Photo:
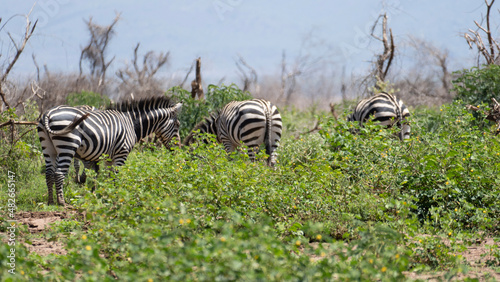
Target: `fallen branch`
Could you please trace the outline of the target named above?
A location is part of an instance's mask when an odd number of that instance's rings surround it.
[[[8,125],[38,125],[38,122],[26,121],[18,121],[10,120],[1,124],[0,123],[0,128],[1,128]]]
[[[321,118],[318,118],[313,128],[312,129],[305,132],[298,133],[300,134],[295,138],[296,140],[300,138],[300,136],[312,133],[316,131],[318,131],[322,129],[319,125],[321,120],[319,119]]]

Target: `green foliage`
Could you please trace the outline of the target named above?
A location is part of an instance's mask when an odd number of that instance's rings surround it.
[[[383,92],[391,94],[393,94],[400,90],[394,88],[395,85],[389,81],[382,81],[377,79],[377,80],[374,86],[368,88],[369,91],[373,93],[378,93]]]
[[[491,98],[499,99],[500,87],[500,65],[496,65],[492,64],[492,65],[483,66],[482,68],[474,67],[470,69],[465,69],[456,73],[454,73],[460,77],[453,81],[453,89],[456,93],[455,100],[460,100],[467,104],[478,105],[484,103],[491,104]]]
[[[209,84],[207,93],[205,95],[206,100],[196,100],[191,98],[191,93],[188,91],[179,87],[173,87],[167,91],[166,95],[171,96],[183,103],[182,110],[179,119],[181,123],[180,136],[183,138],[188,135],[195,125],[212,112],[219,110],[225,105],[231,101],[238,101],[247,100],[252,98],[250,94],[239,89],[234,83],[228,86],[223,85],[219,86]]]
[[[46,240],[63,242],[67,254],[42,257],[19,250],[25,256],[17,262],[18,269],[29,269],[13,279],[38,280],[83,280],[106,281],[122,280],[145,281],[178,280],[182,281],[203,280],[283,281],[364,280],[402,281],[409,271],[445,270],[444,278],[448,279],[463,269],[463,260],[459,255],[466,243],[460,242],[484,236],[498,236],[500,217],[500,154],[500,144],[489,128],[477,126],[478,121],[459,104],[455,103],[436,110],[416,109],[411,118],[412,136],[402,143],[395,134],[399,129],[387,129],[369,122],[362,129],[355,123],[323,117],[320,134],[297,135],[308,130],[297,126],[314,124],[318,116],[289,109],[281,111],[286,132],[281,142],[276,170],[265,166],[266,155],[260,152],[255,163],[250,162],[244,148],[230,155],[210,136],[209,142],[171,151],[155,147],[142,151],[134,150],[118,172],[104,169],[98,176],[88,169],[88,183],[79,187],[68,177],[65,183],[65,198],[79,213],[55,224],[42,235]],[[40,172],[42,161],[30,161],[27,155],[18,162],[26,176],[19,175],[18,205],[25,210],[54,210],[58,207],[47,207],[45,179]],[[211,104],[190,100],[189,93],[180,89],[170,89],[171,93],[181,99],[192,114],[197,106],[207,110],[225,103],[211,100]],[[499,249],[492,245],[488,260],[490,266],[498,265]],[[6,249],[0,249],[0,260],[6,255]],[[5,202],[5,194],[0,194],[0,202]],[[95,184],[96,193],[88,192]]]
[[[74,106],[85,105],[92,106],[98,109],[103,109],[109,106],[111,102],[107,96],[97,93],[89,91],[83,91],[76,93],[70,93],[66,99],[66,103],[70,106]]]

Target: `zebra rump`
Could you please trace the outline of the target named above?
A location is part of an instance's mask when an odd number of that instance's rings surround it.
[[[224,106],[220,111],[211,114],[195,126],[191,133],[185,138],[183,144],[188,145],[192,144],[195,140],[196,132],[214,134],[218,142],[223,144],[227,153],[233,151],[242,144],[248,147],[248,154],[251,160],[255,161],[255,153],[258,152],[260,144],[265,144],[266,153],[269,155],[267,162],[269,166],[273,167],[276,163],[277,157],[276,151],[279,146],[282,132],[282,123],[281,116],[276,106],[270,102],[262,99],[255,99],[244,101],[233,101]]]
[[[353,113],[347,117],[347,121],[359,121],[360,126],[369,119],[372,118],[373,121],[385,126],[390,127],[394,126],[396,124],[401,130],[399,134],[400,140],[409,139],[410,133],[410,125],[405,119],[410,116],[410,112],[403,102],[392,94],[383,92],[360,101],[355,108]]]
[[[156,134],[164,145],[168,146],[171,139],[179,134],[179,123],[177,116],[183,104],[178,103],[174,105],[168,97],[157,97],[138,101],[122,103],[104,110],[96,110],[90,107],[82,106],[78,107],[58,106],[49,110],[42,115],[37,128],[46,164],[46,181],[48,189],[48,203],[53,204],[53,195],[52,190],[54,183],[56,187],[57,200],[60,205],[65,205],[63,194],[63,181],[68,172],[72,159],[76,158],[82,160],[86,167],[92,167],[102,155],[108,155],[111,161],[105,164],[119,166],[123,165],[135,144],[144,137],[152,133]]]

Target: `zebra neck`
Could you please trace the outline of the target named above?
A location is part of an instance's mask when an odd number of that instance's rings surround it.
[[[166,119],[168,114],[164,110],[158,109],[153,111],[147,112],[142,112],[131,114],[131,118],[133,122],[136,136],[138,141],[148,136],[157,130],[160,122]]]

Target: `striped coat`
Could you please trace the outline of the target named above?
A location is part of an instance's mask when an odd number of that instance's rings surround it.
[[[42,115],[37,128],[46,164],[46,181],[48,189],[48,203],[53,204],[53,196],[52,189],[55,183],[56,188],[57,200],[60,205],[65,205],[63,194],[63,182],[74,157],[83,160],[85,164],[91,164],[97,162],[102,155],[108,155],[111,161],[105,164],[119,166],[123,165],[136,142],[153,132],[158,136],[162,143],[168,146],[171,139],[179,134],[179,123],[177,116],[182,104],[174,104],[166,97],[148,99],[120,104],[106,110],[91,110],[81,107],[58,106],[49,110]]]
[[[362,100],[357,105],[352,114],[348,116],[348,121],[359,121],[360,126],[370,118],[375,122],[388,127],[397,126],[401,129],[399,136],[401,140],[410,138],[410,125],[406,120],[410,115],[408,108],[403,103],[403,102],[394,95],[383,92]]]
[[[195,141],[196,132],[213,134],[217,136],[217,141],[224,145],[226,152],[232,152],[242,144],[248,146],[248,154],[251,160],[255,161],[255,153],[258,151],[261,144],[265,145],[266,152],[269,156],[268,161],[268,166],[274,166],[277,159],[277,155],[276,151],[279,146],[282,132],[282,123],[281,116],[276,106],[268,101],[261,99],[255,99],[244,101],[233,101],[224,106],[219,112],[213,113],[198,124],[188,136],[184,140],[184,145],[189,145]]]

